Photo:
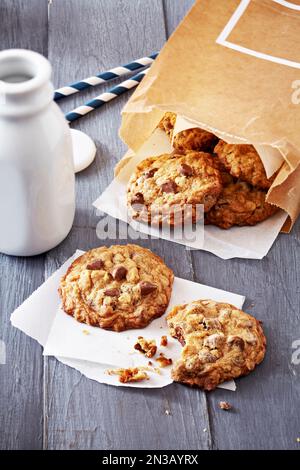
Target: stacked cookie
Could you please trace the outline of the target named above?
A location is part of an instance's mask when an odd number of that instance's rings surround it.
[[[172,225],[177,225],[183,220],[191,219],[195,223],[201,215],[196,206],[203,203],[205,212],[210,210],[217,202],[223,187],[220,173],[214,164],[214,158],[209,153],[190,151],[186,151],[185,154],[165,154],[158,157],[150,157],[140,163],[131,178],[128,187],[128,207],[133,218],[156,225],[166,222]]]
[[[205,223],[227,229],[233,226],[255,225],[274,214],[278,208],[266,202],[266,193],[275,178],[268,179],[260,157],[252,145],[242,144],[235,145],[224,142],[211,133],[198,128],[190,129],[180,132],[172,138],[177,115],[167,112],[158,126],[166,132],[174,147],[173,153],[145,159],[136,168],[128,184],[128,195],[127,199],[129,211],[133,218],[152,224],[159,224],[166,222],[172,226],[188,219],[195,223],[201,215],[196,206],[203,205],[205,216]]]

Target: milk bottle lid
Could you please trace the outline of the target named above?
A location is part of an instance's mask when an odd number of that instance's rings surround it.
[[[73,156],[75,173],[79,172],[83,170],[89,166],[93,161],[95,157],[96,153],[96,147],[94,141],[87,135],[79,130],[71,129],[71,133],[73,148]]]

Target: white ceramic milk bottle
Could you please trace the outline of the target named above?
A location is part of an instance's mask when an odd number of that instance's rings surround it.
[[[62,113],[53,101],[53,87],[50,82],[51,66],[45,58],[37,53],[25,50],[9,50],[0,52],[0,252],[12,255],[30,256],[45,252],[58,244],[66,237],[72,226],[75,208],[74,177],[71,136],[68,125]]]

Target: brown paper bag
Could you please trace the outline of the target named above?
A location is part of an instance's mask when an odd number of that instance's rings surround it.
[[[253,144],[271,145],[280,151],[284,159],[284,163],[276,179],[268,193],[267,200],[285,210],[289,215],[283,231],[289,231],[300,212],[300,1],[270,0],[198,0],[163,49],[149,72],[124,108],[120,136],[133,151],[137,151],[150,135],[165,111],[172,111],[196,122],[205,129],[216,132],[229,142],[239,138]]]

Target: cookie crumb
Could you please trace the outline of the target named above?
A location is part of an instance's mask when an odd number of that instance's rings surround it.
[[[90,335],[90,332],[89,331],[84,329],[83,331],[82,329],[82,333],[86,335]]]
[[[161,340],[160,345],[164,347],[166,347],[168,344],[168,340],[166,335],[163,335],[161,338]]]
[[[159,357],[155,360],[159,363],[160,367],[166,367],[172,364],[172,362],[173,362],[171,358],[167,358],[163,353],[160,353]]]
[[[151,358],[156,354],[157,348],[155,340],[147,340],[141,336],[139,336],[134,348],[146,356],[146,357]]]
[[[232,409],[232,405],[229,402],[225,401],[220,401],[219,404],[219,408],[223,410],[228,410]]]
[[[119,381],[122,383],[137,382],[145,380],[149,380],[149,375],[145,372],[145,368],[141,367],[133,367],[135,368],[121,369],[123,368],[117,369],[111,369],[106,371],[108,375],[118,375],[119,377]]]
[[[150,361],[148,361],[148,366],[152,366],[154,364]]]

